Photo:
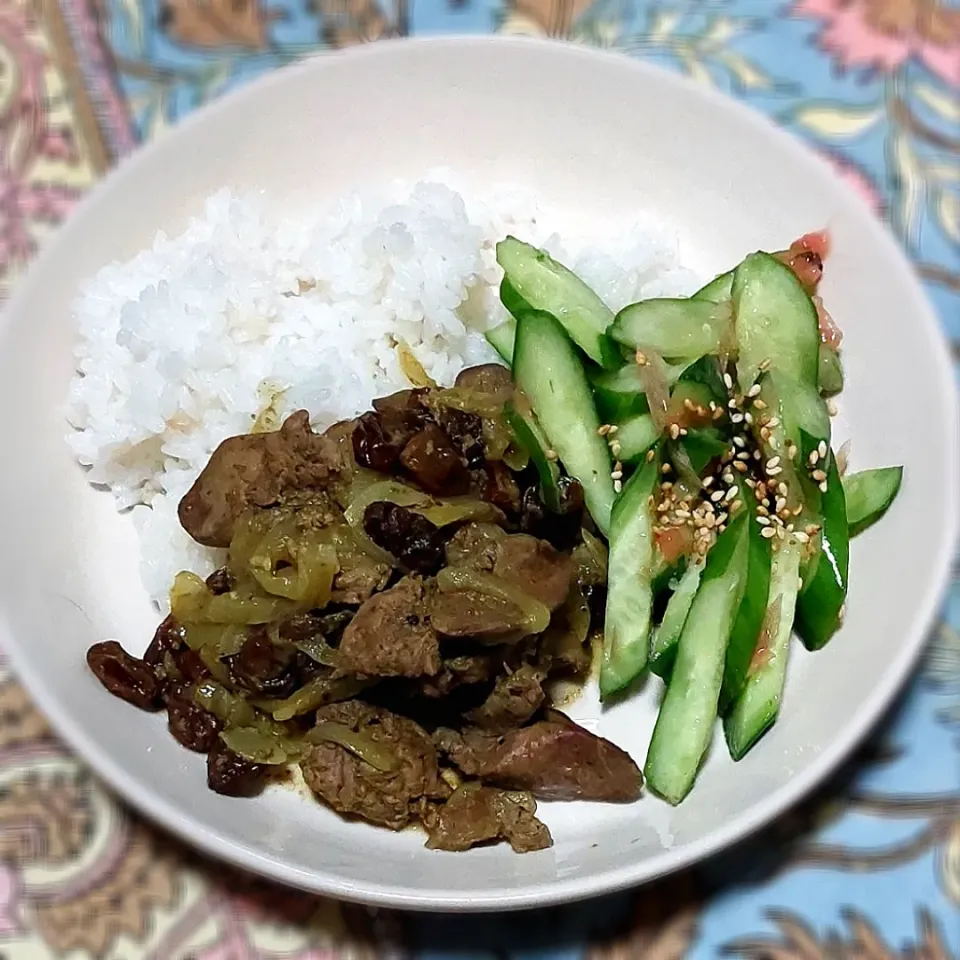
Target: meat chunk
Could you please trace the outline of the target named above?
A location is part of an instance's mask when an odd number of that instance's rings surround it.
[[[479,493],[482,499],[495,505],[508,514],[519,514],[521,507],[521,490],[509,468],[501,461],[490,461],[483,464],[481,470],[475,471],[474,478],[477,484]]]
[[[567,597],[574,581],[576,572],[575,564],[568,555],[562,554],[546,542],[524,534],[517,534],[506,537],[499,547],[493,573],[544,604],[552,611],[561,605]]]
[[[214,452],[209,462],[179,505],[178,514],[182,527],[196,540],[205,546],[229,547],[237,519],[249,506],[268,507],[277,504],[286,492],[321,487],[338,469],[338,455],[335,441],[311,431],[308,412],[301,410],[288,417],[279,431],[232,437],[222,442]]]
[[[363,522],[364,530],[373,542],[394,556],[400,564],[408,570],[426,575],[435,572],[443,564],[444,550],[444,538],[437,526],[425,517],[403,506],[385,501],[378,501],[368,505],[364,512]]]
[[[394,676],[413,677],[436,674],[440,668],[439,644],[437,634],[430,621],[423,582],[407,577],[393,587],[366,600],[344,631],[339,650],[339,673],[366,676]]]
[[[223,795],[235,797],[248,797],[256,795],[263,787],[267,773],[267,767],[261,764],[252,763],[230,749],[218,737],[214,742],[207,756],[207,781],[209,789]]]
[[[469,486],[469,475],[464,459],[443,430],[435,424],[428,424],[408,441],[400,455],[400,463],[424,490],[437,495],[465,494]]]
[[[548,829],[535,815],[536,803],[531,794],[503,791],[473,783],[462,785],[443,805],[429,808],[424,820],[428,835],[427,848],[450,851],[463,851],[478,844],[506,840],[515,852],[522,853],[549,848],[553,841]]]
[[[458,687],[486,682],[493,678],[503,661],[503,657],[495,654],[482,654],[480,655],[463,655],[449,658],[442,662],[440,670],[435,676],[424,679],[419,690],[426,696],[436,698],[445,697]]]
[[[442,799],[449,795],[449,789],[440,777],[436,751],[427,733],[412,720],[357,701],[349,701],[324,707],[317,711],[317,723],[330,722],[347,727],[353,732],[371,740],[380,748],[389,752],[397,760],[393,770],[380,771],[334,741],[317,742],[300,762],[305,781],[313,792],[339,814],[359,818],[396,830],[410,823],[422,798]]]
[[[447,730],[437,731],[437,744],[465,774],[506,789],[528,791],[539,798],[551,800],[587,800],[613,802],[631,802],[639,797],[642,785],[642,773],[628,754],[612,743],[589,732],[554,711],[550,718],[498,737],[474,729],[462,734]]]
[[[505,732],[520,727],[531,719],[544,703],[545,695],[541,685],[542,675],[535,666],[525,665],[514,672],[498,678],[494,688],[482,705],[467,715],[469,720],[485,730],[497,733]]]
[[[430,599],[430,613],[432,625],[437,632],[449,637],[471,637],[481,640],[493,640],[497,642],[509,642],[509,638],[518,639],[524,635],[525,614],[516,604],[508,600],[470,590],[461,590],[452,593],[435,592]]]
[[[488,523],[470,523],[459,529],[446,545],[446,557],[448,565],[467,567],[486,572],[492,572],[497,558],[499,547],[507,536],[504,530],[494,524]]]
[[[233,682],[254,694],[270,698],[283,698],[292,694],[297,678],[294,668],[296,649],[290,642],[272,643],[265,625],[248,627],[248,634],[237,654],[224,658]]]

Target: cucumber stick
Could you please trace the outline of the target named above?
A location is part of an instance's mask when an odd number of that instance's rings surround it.
[[[653,515],[649,500],[655,492],[659,477],[659,463],[656,458],[635,473],[625,486],[614,507],[609,542],[607,594],[600,679],[600,697],[606,698],[624,689],[641,674],[647,664],[655,569],[657,559],[652,535]]]
[[[715,303],[719,303],[731,299],[734,271],[732,270],[716,277],[693,295],[693,299],[700,300],[707,300]]]
[[[525,397],[520,394],[506,405],[504,412],[507,422],[519,443],[528,453],[539,475],[541,495],[547,508],[555,513],[560,511],[560,471],[557,461],[546,454],[550,444]]]
[[[669,598],[662,620],[652,635],[650,654],[650,669],[664,680],[668,678],[675,659],[676,647],[700,583],[703,570],[703,561],[692,560],[686,568],[675,590]]]
[[[735,270],[732,288],[738,351],[737,370],[740,391],[747,392],[767,363],[783,377],[816,389],[818,381],[819,353],[819,326],[816,308],[791,269],[767,253],[756,253],[747,257]]]
[[[648,349],[666,358],[696,359],[705,355],[717,353],[730,328],[730,307],[705,300],[688,299],[652,299],[629,305],[619,312],[609,333],[616,341],[633,349]]]
[[[605,333],[614,318],[612,312],[594,292],[571,271],[542,251],[509,235],[496,245],[497,259],[504,272],[504,282],[501,286],[501,299],[518,320],[527,308],[548,313],[560,323],[575,343],[595,362],[604,368],[615,368],[623,362],[620,352]]]
[[[797,595],[800,562],[803,549],[795,540],[787,539],[776,553],[772,565],[769,596],[764,623],[753,655],[745,684],[724,723],[724,729],[729,751],[734,760],[740,760],[775,721],[778,714],[784,686]]]
[[[895,466],[868,470],[845,476],[842,481],[844,490],[847,521],[850,535],[855,535],[866,529],[883,516],[897,495],[901,485],[903,470],[902,466]]]
[[[597,526],[604,535],[609,535],[611,512],[615,496],[609,447],[598,431],[600,424],[590,387],[576,349],[562,326],[550,313],[529,311],[518,318],[513,368],[514,381],[531,404],[538,420],[551,445],[548,455],[555,452],[569,474],[578,480],[583,487],[586,504]]]
[[[660,433],[650,414],[640,414],[619,424],[615,437],[620,446],[618,456],[622,463],[637,464],[659,438]]]
[[[701,582],[681,633],[674,666],[649,747],[644,771],[649,787],[673,805],[678,804],[689,792],[710,742],[716,718],[728,638],[742,597],[747,553],[748,518],[743,511],[723,532],[708,555]]]
[[[512,365],[516,328],[516,320],[511,317],[489,330],[485,334],[486,339],[496,351],[506,364]]]

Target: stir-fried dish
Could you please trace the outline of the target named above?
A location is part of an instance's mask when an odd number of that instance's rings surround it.
[[[743,756],[777,718],[793,628],[812,650],[826,643],[843,618],[849,538],[884,513],[900,487],[899,467],[847,476],[831,448],[829,396],[841,390],[840,333],[816,296],[827,245],[816,234],[778,255],[754,254],[689,299],[641,301],[614,314],[580,279],[543,253],[510,237],[498,246],[504,304],[513,316],[488,337],[507,364],[466,368],[450,388],[431,383],[411,355],[401,357],[414,388],[375,400],[371,411],[316,434],[307,411],[294,412],[278,429],[233,437],[221,443],[179,507],[180,524],[201,545],[226,549],[226,564],[206,579],[182,571],[170,591],[170,611],[141,660],[111,641],[90,648],[87,663],[110,692],[145,710],[166,710],[170,732],[186,748],[206,754],[210,789],[245,797],[297,765],[314,796],[340,814],[393,829],[420,823],[431,847],[452,851],[504,840],[519,852],[550,846],[550,832],[536,817],[536,799],[629,802],[639,798],[644,777],[627,752],[578,725],[557,709],[571,682],[585,682],[596,659],[603,698],[624,694],[649,668],[668,683],[644,768],[650,788],[674,804],[690,790],[719,716],[734,760]]]

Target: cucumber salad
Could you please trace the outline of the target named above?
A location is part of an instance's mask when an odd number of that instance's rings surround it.
[[[719,718],[732,759],[740,760],[777,720],[794,632],[810,651],[823,647],[843,622],[848,579],[849,540],[881,517],[898,493],[903,469],[897,465],[846,475],[845,452],[832,447],[833,399],[843,386],[839,331],[816,294],[828,248],[826,233],[806,235],[782,252],[755,253],[687,299],[647,299],[613,312],[579,277],[544,252],[511,236],[497,244],[497,259],[504,272],[500,296],[511,317],[486,335],[511,370],[517,391],[507,415],[511,428],[538,471],[543,503],[556,504],[564,474],[580,482],[589,514],[610,545],[599,692],[605,701],[626,695],[649,670],[665,680],[666,689],[643,770],[650,789],[673,805],[691,790]]]

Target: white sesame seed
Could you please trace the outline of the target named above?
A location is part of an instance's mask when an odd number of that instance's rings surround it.
[[[655,457],[655,449],[651,449],[647,451],[645,458],[648,463],[653,461]]]
[[[746,446],[746,442],[743,437],[738,435],[733,437],[733,443],[736,447],[741,449]]]
[[[736,424],[737,423],[743,422],[745,418],[744,414],[739,413],[735,413],[731,415],[731,422]]]
[[[728,485],[733,483],[735,478],[733,474],[729,471],[725,471],[722,476],[723,481]]]
[[[812,472],[812,477],[815,481],[820,482],[824,482],[827,478],[827,474],[822,470],[816,470]]]
[[[758,369],[763,372],[764,372],[770,369],[772,361],[768,358],[762,361],[758,366]]]
[[[675,517],[683,519],[688,519],[691,517],[691,513],[685,509],[679,509],[675,511]]]
[[[635,361],[638,365],[642,366],[646,365],[647,361],[645,354],[641,351],[637,349],[635,356]]]
[[[819,531],[818,525],[814,524],[810,524],[805,528],[805,532],[810,536],[816,535]]]
[[[828,485],[827,485],[826,481],[819,483],[819,489],[822,493],[826,493],[828,489]]]
[[[610,424],[608,433],[612,435],[618,432],[619,426],[615,424]]]
[[[733,397],[728,400],[727,406],[732,409],[735,409],[738,405],[738,401],[736,397]]]
[[[707,476],[702,482],[704,487],[707,488],[713,484],[714,480],[714,476]]]
[[[809,535],[802,531],[797,531],[794,533],[794,537],[800,544],[805,544],[809,542]],[[801,584],[802,586],[802,579]]]
[[[785,509],[787,502],[786,497],[778,497],[776,501],[775,508],[777,513],[779,513]]]
[[[555,461],[558,459],[558,455],[556,451],[552,449],[546,449],[545,454],[546,458],[551,461]]]
[[[819,453],[815,448],[808,457],[808,464],[812,467],[816,465],[819,460]]]
[[[780,456],[774,456],[767,461],[765,465],[768,470],[776,467],[780,464],[781,460]]]
[[[768,420],[766,425],[770,428],[774,428],[780,424],[780,421],[778,417],[773,417]]]
[[[622,490],[622,481],[618,479],[613,483],[615,493],[619,494]]]
[[[611,424],[603,424],[597,428],[597,434],[600,436],[606,436],[611,430]]]
[[[724,502],[728,503],[735,499],[738,493],[738,488],[732,485],[726,492],[724,498]]]
[[[761,461],[762,456],[759,450],[754,450],[752,454],[752,458],[756,461]]]
[[[767,526],[770,524],[770,520],[767,516],[763,515],[758,515],[756,518],[758,524],[762,526]]]
[[[748,468],[745,462],[741,460],[736,460],[733,465],[734,467],[739,473],[744,474],[747,472]]]
[[[753,415],[749,412],[745,412],[744,415],[744,420],[748,425],[752,425],[754,421]]]
[[[838,614],[838,618],[841,622],[845,619],[846,611],[846,606],[847,605],[843,604],[840,609]]]
[[[776,536],[782,541],[785,537],[784,527],[780,526],[776,526]]]
[[[724,373],[723,379],[724,383],[728,390],[733,389],[733,381],[731,375],[728,373]]]
[[[689,431],[685,428],[681,427],[679,431],[681,437],[682,436],[687,436]]]
[[[750,489],[755,489],[756,485],[756,481],[750,478],[746,478],[745,482]]]
[[[795,459],[798,451],[796,445],[791,442],[787,446],[787,453],[788,457],[791,461]]]
[[[670,473],[673,469],[669,463],[664,463],[661,467],[661,473],[665,475]]]
[[[623,472],[620,470],[615,470],[611,472],[611,478],[614,480],[621,480],[623,476]]]
[[[730,512],[734,513],[740,510],[743,506],[743,501],[740,499],[735,499],[730,506]]]
[[[611,445],[611,451],[614,456],[619,456],[622,450],[622,446],[619,442],[615,441]]]
[[[768,539],[774,537],[776,533],[775,529],[772,527],[765,527],[761,532],[761,536]]]
[[[747,397],[752,398],[756,397],[761,392],[761,388],[760,384],[756,383],[751,386],[747,392]]]
[[[832,400],[828,400],[826,405],[828,414],[831,417],[835,417],[838,413],[838,409],[836,403]]]
[[[818,445],[817,450],[819,457],[824,458],[827,456],[828,448],[826,442],[823,440],[821,440]]]
[[[762,399],[758,398],[754,401],[754,407],[762,411],[767,409],[767,405]]]
[[[718,502],[723,499],[725,495],[723,490],[715,490],[710,496],[710,500],[713,502]]]
[[[680,433],[680,429],[677,423],[672,423],[669,427],[669,433],[670,437],[674,440],[678,439]]]
[[[715,412],[718,408],[716,402],[710,399],[709,404],[709,408],[711,412]]]
[[[779,475],[782,471],[782,467],[776,466],[778,467],[768,468],[766,472],[770,476],[774,476]]]

